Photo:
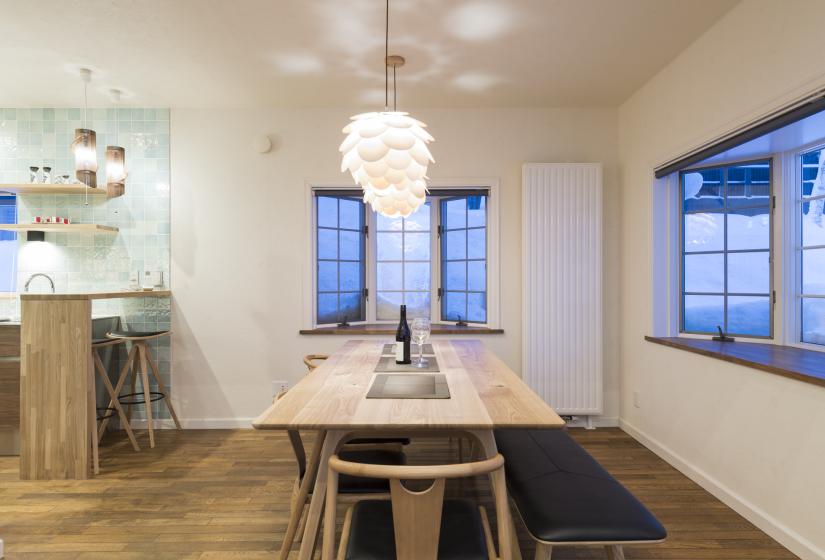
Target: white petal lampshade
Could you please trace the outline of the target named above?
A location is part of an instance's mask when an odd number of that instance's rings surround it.
[[[389,217],[407,217],[424,204],[427,192],[426,179],[428,164],[435,161],[426,145],[434,139],[425,129],[426,125],[403,112],[373,112],[356,115],[343,131],[347,136],[339,148],[343,155],[341,171],[349,170],[356,182],[361,185],[364,192],[364,201],[370,204],[374,211]]]

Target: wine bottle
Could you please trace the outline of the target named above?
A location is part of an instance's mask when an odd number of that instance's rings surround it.
[[[406,305],[400,305],[400,318],[396,333],[396,364],[411,364],[411,353],[410,349],[411,339],[411,331],[407,322],[406,313]]]

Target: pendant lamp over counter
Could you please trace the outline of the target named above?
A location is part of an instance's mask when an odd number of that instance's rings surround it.
[[[82,67],[79,71],[80,77],[84,84],[84,109],[83,128],[75,129],[75,138],[72,144],[72,148],[75,159],[76,178],[88,187],[95,188],[97,184],[96,175],[98,169],[96,149],[96,133],[88,127],[88,101],[87,92],[88,84],[91,80],[91,70]]]
[[[117,110],[117,105],[120,99],[121,92],[114,89],[110,91],[111,98],[115,105],[115,145],[109,145],[106,149],[106,178],[107,198],[111,198],[121,196],[125,193],[125,182],[128,175],[125,168],[125,149],[119,145],[119,116]]]
[[[428,165],[434,161],[427,144],[435,139],[425,130],[426,125],[403,112],[397,111],[396,69],[406,63],[402,56],[388,54],[389,4],[387,0],[385,25],[385,108],[383,112],[368,112],[351,117],[351,122],[342,131],[348,135],[338,150],[343,154],[341,172],[349,170],[353,178],[363,189],[365,202],[370,204],[374,211],[388,217],[408,217],[424,204],[428,192],[426,182]],[[393,110],[389,111],[389,77],[388,70],[391,66],[393,73]]]

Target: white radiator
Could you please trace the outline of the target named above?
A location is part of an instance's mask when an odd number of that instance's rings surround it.
[[[534,164],[523,165],[522,203],[523,207],[523,377],[527,384],[561,415],[600,415],[603,409],[602,322],[602,164]]]

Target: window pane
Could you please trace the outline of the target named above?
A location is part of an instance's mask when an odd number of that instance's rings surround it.
[[[405,245],[404,249],[404,256],[405,260],[430,260],[430,232],[424,233],[404,233],[404,240]]]
[[[399,262],[378,262],[377,267],[376,283],[378,291],[389,290],[396,290],[400,291],[402,288],[402,268],[403,264]]]
[[[318,264],[318,290],[325,292],[338,292],[338,262],[334,261],[320,261]]]
[[[340,228],[354,230],[358,230],[362,229],[362,217],[363,219],[362,203],[356,200],[341,198],[339,203],[340,207]]]
[[[728,258],[728,293],[768,293],[770,289],[769,260],[769,253],[765,251],[752,253],[729,253]]]
[[[377,226],[378,231],[401,231],[403,227],[403,222],[402,218],[398,217],[394,218],[384,216],[380,214],[376,214]]]
[[[443,314],[445,320],[456,321],[460,319],[467,319],[466,307],[467,301],[467,296],[466,292],[453,292],[447,291],[444,295],[444,310]]]
[[[421,317],[426,318],[430,318],[430,292],[406,292],[404,295],[404,299],[407,309],[408,321],[415,318]]]
[[[802,251],[802,293],[810,295],[825,295],[825,249],[808,249]]]
[[[444,218],[444,224],[445,229],[455,229],[466,228],[467,224],[466,220],[467,216],[467,206],[466,199],[463,198],[446,200],[446,214]]]
[[[486,229],[471,229],[467,231],[468,239],[468,258],[475,259],[482,259],[486,258]]]
[[[770,297],[751,297],[729,296],[728,301],[728,321],[727,332],[733,334],[756,336],[770,336]]]
[[[356,262],[340,262],[339,268],[340,282],[340,292],[352,292],[362,290],[361,267],[360,263]]]
[[[802,244],[805,246],[814,246],[825,245],[825,217],[822,216],[825,209],[825,199],[819,199],[803,204],[802,231]]]
[[[339,313],[340,317],[336,320],[342,322],[345,320],[349,321],[360,320],[363,316],[361,292],[353,292],[351,293],[340,293],[340,308]]]
[[[728,250],[761,249],[770,249],[770,219],[768,207],[761,209],[740,210],[728,213],[728,227],[727,231],[728,243]]]
[[[404,229],[407,231],[430,231],[430,204],[428,201],[415,213],[404,220]]]
[[[445,240],[446,258],[449,260],[457,260],[466,258],[466,239],[467,230],[450,231],[444,234]]]
[[[404,278],[404,290],[425,291],[429,292],[430,288],[430,262],[425,262],[419,263],[413,262],[405,263]]]
[[[317,225],[320,227],[338,228],[338,199],[334,197],[317,196],[317,206],[318,212]]]
[[[804,298],[801,300],[802,312],[802,329],[801,338],[803,342],[818,344],[825,344],[825,299],[813,298]]]
[[[738,208],[746,206],[768,206],[770,195],[770,165],[768,161],[743,164],[731,167],[727,171],[727,180],[726,191],[728,208]]]
[[[468,290],[475,291],[486,291],[486,265],[485,261],[468,261],[468,271],[467,276]]]
[[[684,297],[684,330],[688,332],[716,332],[717,325],[724,327],[724,296],[694,296],[688,295]]]
[[[472,292],[468,294],[468,310],[467,320],[471,322],[486,322],[486,294],[484,293]]]
[[[362,237],[360,231],[353,231],[341,230],[339,234],[340,246],[340,259],[345,260],[361,260],[361,241]]]
[[[377,319],[382,321],[387,320],[397,321],[399,318],[399,308],[402,302],[402,292],[378,292],[376,300],[376,313]]]
[[[825,194],[825,183],[821,182],[815,185],[817,177],[820,172],[820,161],[823,150],[815,150],[810,152],[803,154],[801,158],[802,162],[802,193],[803,197],[814,196]]]
[[[377,233],[377,260],[395,260],[399,261],[403,259],[402,246],[402,233]]]
[[[722,169],[713,169],[682,174],[683,198],[684,196],[683,208],[684,212],[724,210],[724,174]]]
[[[0,292],[14,292],[16,289],[16,260],[18,243],[14,232],[0,231]],[[0,196],[0,223],[9,224],[16,223],[16,198]]]
[[[468,227],[481,227],[486,226],[486,196],[472,196],[468,198]]]
[[[445,282],[447,290],[467,290],[467,261],[448,261],[446,265]]]
[[[332,229],[322,229],[318,228],[318,259],[338,259],[338,230]]]
[[[722,251],[724,248],[724,213],[708,213],[688,214],[684,216],[684,250],[687,252],[706,251]]]
[[[321,293],[317,297],[317,319],[318,323],[338,323],[338,293],[326,294]]]
[[[724,289],[724,258],[722,254],[707,254],[691,255],[689,254],[684,256],[684,290],[687,292],[704,292],[723,293]]]

